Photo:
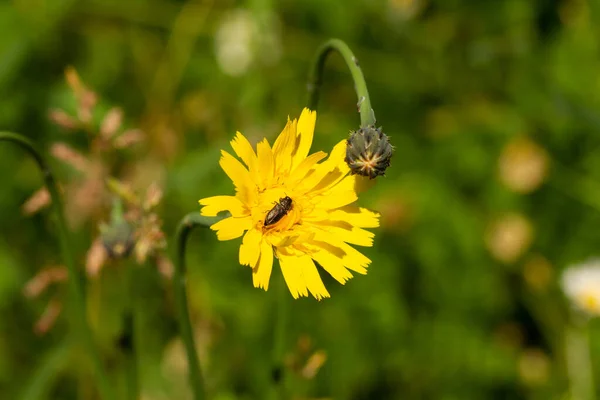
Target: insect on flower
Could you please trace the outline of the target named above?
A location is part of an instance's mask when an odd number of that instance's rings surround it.
[[[273,224],[277,222],[283,218],[292,208],[293,204],[292,199],[288,196],[279,199],[279,202],[276,202],[275,206],[266,214],[265,220],[263,226],[268,226]]]

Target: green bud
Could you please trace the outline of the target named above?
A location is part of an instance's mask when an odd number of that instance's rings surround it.
[[[121,200],[117,198],[114,203],[109,224],[101,224],[100,229],[100,236],[103,244],[108,254],[112,258],[124,258],[129,255],[134,245],[134,230],[130,224],[124,219]]]
[[[345,162],[348,164],[352,174],[356,174],[373,179],[380,175],[384,175],[386,170],[390,164],[390,160],[393,154],[393,147],[389,142],[388,136],[383,133],[381,128],[377,128],[373,125],[369,125],[351,133],[347,143]]]

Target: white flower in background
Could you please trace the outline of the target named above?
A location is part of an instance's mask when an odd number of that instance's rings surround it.
[[[252,49],[252,39],[255,34],[256,26],[251,13],[245,10],[236,10],[225,16],[217,30],[215,40],[217,61],[222,70],[227,74],[234,76],[239,76],[244,74],[252,62],[254,57]]]
[[[224,16],[217,29],[215,37],[215,47],[217,62],[224,73],[233,76],[243,76],[251,66],[258,62],[265,64],[273,64],[279,60],[281,53],[280,37],[278,31],[278,19],[267,13],[256,14],[248,10],[238,9],[229,12]]]
[[[562,289],[573,305],[577,308],[593,316],[600,316],[600,259],[596,258],[583,263],[571,266],[562,274]]]

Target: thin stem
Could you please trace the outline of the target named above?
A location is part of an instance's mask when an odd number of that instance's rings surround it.
[[[567,362],[567,367],[570,383],[571,394],[573,399],[584,400],[595,400],[595,391],[590,354],[589,337],[589,330],[586,322],[581,321],[577,321],[567,328],[566,340]]]
[[[125,360],[126,398],[128,400],[137,400],[140,398],[138,361],[137,357],[138,353],[138,343],[137,336],[138,330],[136,326],[138,319],[137,309],[138,297],[136,286],[134,263],[130,263],[125,266],[125,283],[126,309],[124,317],[124,324],[123,331],[119,344]]]
[[[135,320],[134,311],[128,307],[123,316],[123,330],[118,340],[118,344],[124,366],[121,372],[125,382],[124,397],[127,400],[139,400],[139,395],[138,370],[138,366],[136,354],[137,344],[135,338],[135,327],[134,329]]]
[[[197,212],[193,212],[186,215],[180,222],[177,228],[176,237],[176,243],[175,267],[173,279],[175,301],[177,310],[180,333],[185,346],[188,360],[189,370],[189,378],[193,391],[195,400],[200,400],[205,398],[205,393],[203,379],[196,350],[193,332],[189,314],[188,301],[186,291],[186,278],[185,253],[188,236],[195,227],[202,226],[209,226],[216,222],[214,218],[210,218],[202,216]]]
[[[333,51],[337,51],[343,58],[352,76],[358,101],[357,106],[360,115],[361,123],[361,127],[365,127],[369,125],[374,125],[376,121],[374,112],[372,108],[366,82],[358,61],[348,46],[342,41],[338,39],[330,39],[321,46],[317,51],[317,55],[312,65],[309,77],[308,89],[309,99],[309,108],[316,111],[319,99],[319,92],[322,85],[324,68],[328,55]]]
[[[106,400],[115,398],[102,364],[99,352],[96,348],[90,327],[87,319],[83,281],[79,272],[76,267],[70,245],[70,239],[63,210],[62,203],[53,174],[47,163],[31,141],[24,136],[10,132],[0,132],[0,141],[5,141],[13,143],[24,149],[34,159],[42,173],[45,184],[51,196],[53,208],[57,218],[58,233],[61,250],[70,277],[68,281],[72,299],[71,304],[76,316],[76,328],[90,358],[92,363],[95,377],[101,397]]]
[[[274,282],[277,287],[277,293],[275,297],[276,305],[276,319],[274,331],[274,339],[273,354],[271,375],[273,388],[272,393],[272,398],[281,400],[286,398],[285,385],[285,371],[284,360],[287,337],[288,319],[288,314],[289,294],[283,276],[276,274],[273,278],[277,281]]]

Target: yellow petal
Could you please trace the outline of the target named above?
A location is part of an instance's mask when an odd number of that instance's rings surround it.
[[[366,267],[370,264],[371,260],[346,243],[337,239],[331,235],[328,235],[321,232],[315,234],[315,239],[310,243],[340,259],[343,265],[347,268],[361,274],[366,274]]]
[[[340,142],[335,146],[329,159],[328,160],[327,166],[330,170],[317,184],[312,187],[311,191],[316,193],[329,191],[337,187],[340,183],[344,182],[347,189],[355,191],[356,187],[356,175],[348,176],[349,168],[345,162],[346,140]]]
[[[275,161],[277,175],[287,175],[290,170],[292,162],[292,153],[296,145],[296,136],[297,120],[290,121],[288,116],[288,121],[283,130],[274,143],[273,150]]]
[[[223,150],[221,150],[222,156],[219,162],[221,167],[231,180],[236,188],[242,195],[242,197],[246,198],[255,192],[255,186],[252,182],[249,172],[239,161],[230,154]],[[249,197],[247,203],[249,203],[251,199]]]
[[[349,270],[345,268],[340,258],[335,256],[329,252],[324,250],[320,250],[311,254],[311,257],[326,271],[335,279],[342,284],[345,284],[345,282],[353,277]]]
[[[256,266],[259,259],[262,236],[261,232],[256,229],[249,229],[244,236],[242,244],[240,247],[239,256],[239,260],[240,264],[249,266],[253,268]]]
[[[269,241],[273,246],[278,247],[286,247],[292,245],[300,236],[299,234],[289,233],[288,232],[282,233],[277,232],[273,232],[269,234]]]
[[[272,247],[266,240],[262,240],[260,248],[260,255],[259,262],[256,268],[253,269],[253,283],[254,287],[263,288],[265,291],[268,290],[270,277],[272,271],[273,259],[273,251]]]
[[[354,226],[346,221],[324,220],[326,221],[317,221],[310,223],[315,227],[335,236],[338,240],[357,245],[371,247],[373,242],[374,233]]]
[[[316,122],[316,111],[312,111],[307,108],[304,108],[299,118],[297,125],[297,129],[296,140],[297,146],[292,154],[292,170],[302,162],[307,157],[311,147],[313,139],[314,130]]]
[[[205,206],[200,210],[202,216],[217,216],[218,213],[224,211],[228,211],[235,217],[245,216],[249,212],[242,202],[236,196],[216,196],[205,198],[198,201],[200,205]]]
[[[312,295],[318,300],[326,297],[330,297],[329,293],[326,289],[324,285],[316,267],[313,261],[310,256],[306,255],[299,258],[299,262],[301,266],[301,271],[307,286]]]
[[[258,162],[257,157],[252,146],[245,136],[239,132],[237,132],[235,137],[230,143],[237,156],[245,163],[254,182],[259,184],[259,178],[257,164]]]
[[[267,140],[265,138],[263,141],[259,142],[257,146],[258,158],[258,167],[261,179],[263,184],[262,188],[267,188],[271,187],[273,181],[274,173],[274,162],[273,153]]]
[[[367,177],[363,176],[356,175],[355,180],[354,189],[358,194],[363,193],[370,189],[376,185],[377,181],[376,179],[371,179]]]
[[[349,168],[345,161],[346,155],[347,144],[347,140],[343,139],[336,144],[332,150],[330,157],[327,161],[330,165],[332,169],[337,168],[344,172],[345,171],[349,171]]]
[[[302,180],[313,166],[327,156],[327,153],[319,151],[304,159],[293,171],[290,175],[288,179],[286,179],[286,183],[288,186],[292,186],[298,181]]]
[[[372,261],[357,250],[351,246],[343,242],[339,243],[340,247],[344,253],[342,260],[346,268],[350,269],[361,274],[366,274],[366,269],[371,262]]]
[[[279,232],[275,231],[269,232],[267,237],[269,241],[274,247],[281,248],[285,247],[287,252],[294,252],[294,248],[289,246],[297,242],[302,243],[313,239],[316,230],[310,228],[308,225],[295,225],[293,229],[283,230]]]
[[[354,188],[355,186],[356,176],[346,176],[332,186],[330,186],[328,190],[321,193],[322,195],[317,198],[318,203],[317,207],[332,210],[352,203],[358,199],[358,196]]]
[[[379,214],[364,208],[353,206],[347,206],[330,212],[330,218],[336,220],[343,220],[357,227],[366,228],[374,228],[379,226]]]
[[[300,183],[299,190],[306,192],[325,191],[334,185],[346,176],[349,170],[344,161],[346,146],[346,140],[342,140],[335,146],[326,161],[314,167],[310,175],[309,175]]]
[[[236,132],[236,136],[234,138],[230,143],[237,156],[249,167],[253,164],[255,159],[256,159],[256,155],[250,143],[244,135],[239,132]]]
[[[281,153],[287,148],[289,144],[295,142],[297,120],[292,121],[288,116],[286,125],[280,134],[275,141],[273,146],[273,150],[275,154]]]
[[[334,209],[345,206],[354,202],[359,198],[354,191],[350,190],[351,191],[344,191],[335,193],[330,195],[322,196],[318,197],[318,207],[325,209]]]
[[[217,236],[218,240],[222,241],[234,239],[239,237],[243,235],[244,231],[250,229],[251,225],[251,216],[238,218],[234,217],[226,218],[214,224],[210,227],[212,230],[217,231]]]
[[[347,175],[340,179],[332,185],[329,186],[328,189],[323,191],[323,193],[328,194],[332,193],[336,191],[355,191],[357,177],[360,177],[356,175]]]
[[[278,256],[280,263],[280,265],[284,279],[293,297],[296,299],[301,296],[306,297],[308,294],[306,282],[302,273],[301,257],[288,255],[284,252],[278,249]]]

